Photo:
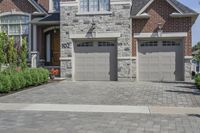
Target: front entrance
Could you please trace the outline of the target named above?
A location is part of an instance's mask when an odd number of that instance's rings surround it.
[[[60,66],[60,58],[59,60],[60,56],[60,31],[58,30],[51,30],[53,31],[48,31],[50,32],[46,33],[46,57],[45,55],[46,60],[45,58],[46,62],[45,65],[48,66]]]
[[[52,65],[55,66],[59,66],[60,64],[60,59],[59,61],[60,55],[60,32],[57,32],[53,34],[52,41]]]

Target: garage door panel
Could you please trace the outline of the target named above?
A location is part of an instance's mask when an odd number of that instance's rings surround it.
[[[139,62],[138,60],[139,68],[139,80],[150,81],[169,81],[182,80],[184,79],[183,68],[184,64],[183,61],[183,49],[182,45],[179,44],[181,43],[175,43],[172,41],[154,41],[152,44],[152,41],[144,41],[146,42],[141,42],[140,41],[138,50],[139,54]]]
[[[90,47],[75,47],[76,50],[74,50],[75,52],[75,80],[92,80],[96,81],[101,80],[105,81],[112,80],[116,80],[117,78],[117,62],[116,47],[117,46],[110,43],[101,43],[101,45],[99,45],[98,41],[96,43],[96,41],[89,44],[91,44]],[[84,46],[82,44],[78,46]]]

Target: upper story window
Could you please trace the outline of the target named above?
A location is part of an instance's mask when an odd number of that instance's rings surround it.
[[[60,10],[60,0],[50,0],[49,3],[49,12],[59,12]]]
[[[15,41],[15,46],[20,46],[22,42],[22,38],[25,37],[27,40],[28,42],[29,26],[29,16],[25,15],[19,15],[15,14],[17,15],[10,14],[12,15],[8,15],[0,16],[0,32],[4,32],[8,34],[8,36],[10,36],[14,37]]]
[[[110,0],[80,0],[80,11],[83,12],[98,12],[109,11],[110,9]]]

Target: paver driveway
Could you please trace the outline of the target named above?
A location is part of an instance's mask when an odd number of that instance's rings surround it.
[[[18,111],[12,112],[8,111],[6,112],[0,112],[0,133],[200,133],[200,116],[193,116],[171,115],[161,115],[127,114],[102,113],[77,113],[55,112],[16,112]]]
[[[13,94],[8,96],[2,97],[0,99],[0,103],[43,103],[66,104],[82,104],[103,105],[147,105],[160,106],[164,106],[195,107],[200,107],[200,91],[194,87],[193,83],[158,83],[136,82],[70,82],[64,81],[62,82],[58,82],[45,85]]]
[[[60,107],[70,104],[80,104],[85,106],[85,104],[100,105],[138,105],[164,106],[168,108],[168,106],[177,108],[178,105],[182,110],[182,107],[200,107],[200,91],[194,87],[193,83],[157,83],[135,82],[70,82],[64,81],[62,82],[57,82],[37,87],[0,98],[0,133],[200,133],[200,114],[163,114],[139,113],[116,113],[112,112],[108,113],[102,112],[77,112],[59,111],[59,109],[55,109],[54,111],[46,109],[46,107],[59,107],[54,105],[55,104],[62,106]],[[11,110],[4,108],[3,103],[7,103],[13,105]],[[16,103],[23,106],[25,103],[29,104],[30,109],[24,108],[19,108]],[[34,106],[43,106],[44,104],[43,110],[34,110]],[[35,104],[42,104],[40,105],[33,105]]]

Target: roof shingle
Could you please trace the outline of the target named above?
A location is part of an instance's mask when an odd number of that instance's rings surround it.
[[[133,2],[131,12],[131,16],[136,16],[141,9],[142,11],[142,8],[148,4],[149,1],[150,3],[150,0],[133,0]],[[168,0],[175,5],[183,14],[196,14],[198,13],[188,7],[181,3],[176,0]]]

